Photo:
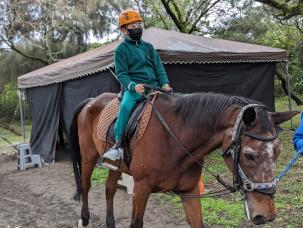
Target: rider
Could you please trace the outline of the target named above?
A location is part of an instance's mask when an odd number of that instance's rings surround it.
[[[301,115],[301,120],[299,126],[296,130],[293,138],[293,142],[295,150],[300,154],[303,155],[303,112]]]
[[[121,158],[123,151],[119,144],[124,132],[131,113],[136,103],[142,96],[145,91],[143,84],[149,84],[156,87],[160,87],[165,91],[171,91],[172,89],[169,84],[168,78],[159,56],[158,54],[151,44],[141,39],[143,30],[142,25],[142,18],[138,12],[131,9],[129,9],[122,12],[119,17],[119,22],[120,30],[124,36],[124,40],[115,50],[115,54],[114,61],[116,74],[124,92],[120,106],[120,110],[114,127],[116,144],[103,155],[103,159],[106,158],[112,160],[117,160]]]

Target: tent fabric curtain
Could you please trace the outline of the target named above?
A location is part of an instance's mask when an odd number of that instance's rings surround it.
[[[26,90],[26,91],[30,105],[32,125],[30,143],[32,152],[35,154],[40,154],[45,163],[51,163],[54,159],[55,152],[57,139],[57,131],[59,123],[60,104],[61,96],[61,91],[62,87],[60,83],[52,86],[44,87],[39,87]]]
[[[213,92],[247,97],[263,103],[268,106],[269,111],[275,111],[274,98],[274,80],[276,64],[274,63],[253,63],[255,64],[247,63],[229,64],[225,64],[207,64],[169,65],[165,65],[170,81],[175,92],[191,93],[194,92]]]

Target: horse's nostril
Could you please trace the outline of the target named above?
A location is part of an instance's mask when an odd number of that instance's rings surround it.
[[[253,217],[252,222],[256,225],[265,224],[267,221],[266,217],[265,217],[261,215],[257,215]]]

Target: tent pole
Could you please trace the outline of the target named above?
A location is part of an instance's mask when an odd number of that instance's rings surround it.
[[[285,70],[287,79],[288,95],[288,101],[289,111],[293,110],[292,109],[291,98],[291,89],[290,84],[289,69],[289,65],[287,60],[285,63]],[[293,128],[293,122],[291,117],[290,122],[291,126],[290,126],[292,130]]]
[[[20,111],[20,116],[21,124],[22,136],[22,140],[24,144],[25,142],[25,130],[24,123],[23,108],[23,93],[24,91],[20,89],[19,91],[19,95]]]

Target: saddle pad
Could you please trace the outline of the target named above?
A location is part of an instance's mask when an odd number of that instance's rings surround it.
[[[106,105],[106,106],[99,115],[99,118],[97,126],[97,137],[103,141],[106,142],[107,139],[106,138],[108,129],[112,122],[114,121],[117,116],[119,109],[119,102],[118,98],[114,98],[110,103]]]
[[[105,142],[108,140],[107,137],[107,133],[110,126],[117,116],[119,111],[119,102],[117,98],[115,98],[106,106],[99,116],[99,118],[97,126],[97,137],[101,140]],[[135,133],[132,138],[130,144],[130,149],[133,150],[142,137],[144,133],[151,116],[152,109],[152,105],[149,103],[147,103],[143,110],[143,112],[140,119],[136,130]],[[155,94],[151,102],[153,104],[156,98],[157,94]]]

